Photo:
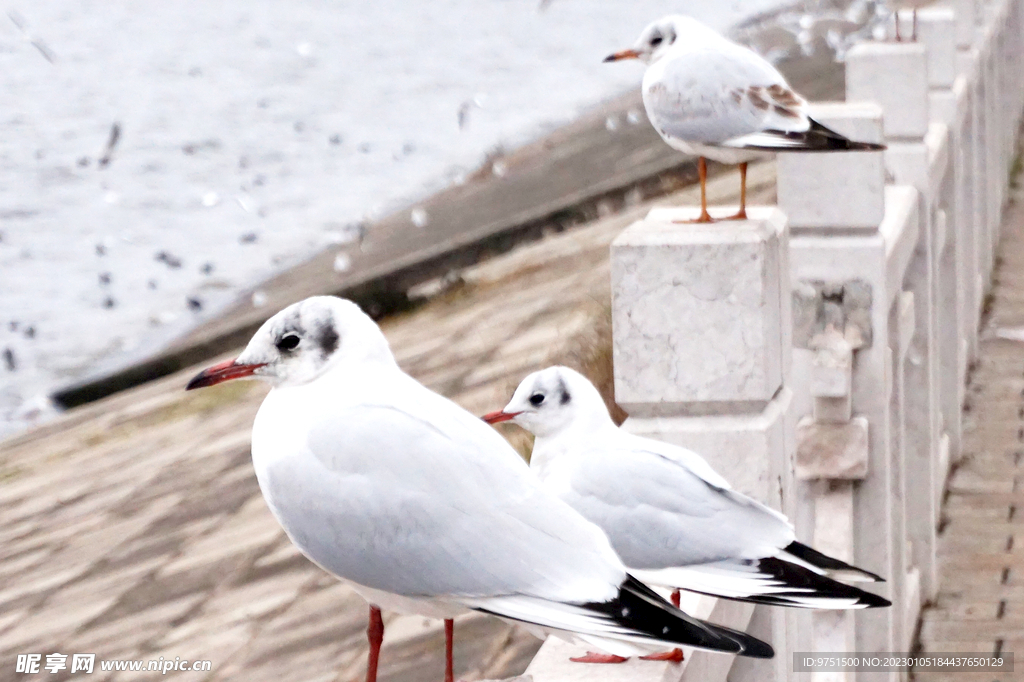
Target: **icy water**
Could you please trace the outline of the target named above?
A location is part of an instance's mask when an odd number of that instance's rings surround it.
[[[551,0],[467,0],[336,2],[306,0],[169,2],[33,0],[10,6],[0,20],[0,430],[3,435],[49,415],[45,397],[53,389],[151,351],[227,302],[241,288],[350,235],[349,225],[375,217],[444,186],[474,167],[496,146],[512,147],[570,120],[587,107],[640,83],[641,64],[601,64],[605,54],[630,45],[648,20],[682,9],[719,29],[782,3],[778,0],[671,2],[660,0]]]

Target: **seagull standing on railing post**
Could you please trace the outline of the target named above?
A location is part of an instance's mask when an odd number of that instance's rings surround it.
[[[374,682],[384,629],[380,608],[446,619],[446,682],[452,682],[453,617],[470,609],[592,644],[619,655],[681,645],[762,658],[773,656],[771,646],[749,635],[691,618],[628,574],[602,530],[542,488],[521,458],[499,434],[459,406],[424,387],[400,370],[379,327],[352,302],[334,297],[312,297],[285,309],[263,324],[237,359],[209,367],[187,384],[189,390],[245,377],[261,378],[274,386],[259,409],[253,428],[252,459],[260,488],[271,511],[303,554],[329,572],[348,581],[370,604],[368,682]]]
[[[698,156],[698,168],[701,193],[701,213],[695,222],[713,222],[707,210],[706,189],[706,157],[725,164],[739,164],[741,179],[740,209],[731,219],[746,219],[746,173],[748,160],[761,154],[785,151],[823,152],[842,151],[876,151],[884,149],[883,145],[853,141],[811,119],[806,112],[806,101],[792,89],[774,66],[751,50],[727,39],[695,19],[680,15],[670,15],[650,24],[633,47],[607,56],[605,62],[636,58],[648,65],[642,83],[642,96],[649,119],[662,138],[675,149]]]
[[[586,377],[567,367],[555,366],[526,376],[505,408],[482,417],[489,423],[512,421],[536,435],[530,465],[547,489],[604,530],[630,572],[649,584],[674,588],[673,602],[678,604],[678,589],[758,604],[825,609],[854,609],[889,606],[887,599],[835,580],[882,581],[877,575],[827,556],[795,540],[794,528],[782,514],[738,492],[697,453],[664,442],[633,435],[615,425],[598,390]],[[652,657],[677,661],[682,654],[678,649]]]

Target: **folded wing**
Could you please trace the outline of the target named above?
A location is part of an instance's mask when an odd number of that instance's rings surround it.
[[[794,133],[806,131],[811,127],[805,112],[805,101],[791,89],[778,71],[766,61],[746,48],[723,41],[712,45],[701,46],[655,63],[645,74],[643,92],[645,107],[653,125],[664,135],[702,144],[717,145],[734,138],[770,130]]]

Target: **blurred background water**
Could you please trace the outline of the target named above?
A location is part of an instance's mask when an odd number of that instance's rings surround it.
[[[496,148],[515,146],[571,120],[586,108],[640,83],[642,64],[601,64],[604,55],[631,44],[647,22],[682,10],[721,30],[781,4],[780,0],[699,0],[683,3],[660,0],[470,0],[327,2],[321,0],[180,2],[34,0],[11,6],[0,18],[0,380],[0,436],[53,414],[45,395],[61,385],[146,354],[214,312],[241,289],[327,245],[354,239],[365,222],[462,178]]]

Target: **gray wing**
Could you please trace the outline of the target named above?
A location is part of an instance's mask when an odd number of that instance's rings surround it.
[[[590,452],[572,472],[570,489],[562,494],[563,499],[604,530],[627,567],[631,569],[657,569],[736,559],[754,559],[773,555],[793,540],[793,529],[782,516],[738,492],[716,486],[681,463],[649,450],[609,448]]]
[[[310,558],[337,575],[372,588],[412,597],[488,597],[518,594],[563,601],[585,601],[608,598],[625,576],[623,569],[600,530],[538,486],[526,466],[497,433],[478,420],[445,414],[458,408],[437,403],[425,390],[422,396],[430,415],[416,415],[391,405],[363,405],[333,410],[331,421],[323,420],[309,433],[305,456],[281,461],[272,472],[273,488],[268,497],[293,540]]]
[[[765,60],[742,46],[724,42],[695,48],[652,65],[643,79],[643,98],[648,115],[655,128],[664,136],[691,142],[713,145],[723,144],[733,139],[767,130],[790,132],[805,132],[809,127],[804,100],[790,89],[781,75]]]

